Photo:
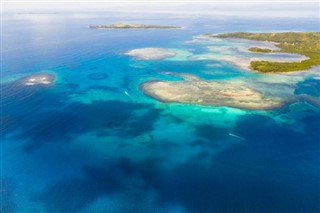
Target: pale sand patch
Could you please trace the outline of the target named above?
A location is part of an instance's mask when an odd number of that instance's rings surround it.
[[[173,61],[188,61],[190,56],[194,55],[189,51],[187,50],[175,49],[169,49],[175,52],[177,54],[173,57],[167,58],[164,60]]]
[[[218,44],[224,43],[229,45],[233,47],[238,47],[240,46],[247,47],[249,48],[254,46],[263,48],[267,48],[273,50],[279,50],[281,49],[275,45],[279,44],[280,43],[269,41],[259,41],[246,39],[238,38],[222,38],[214,37],[206,35],[201,35],[197,36],[194,36],[192,41],[187,41],[187,43],[192,43],[213,44],[220,43]]]
[[[219,43],[223,40],[221,38],[211,37],[203,35],[197,35],[199,36],[194,36],[193,35],[192,40],[187,41],[184,43],[191,44],[202,44],[206,43],[207,44],[212,44]]]
[[[266,110],[280,107],[285,103],[282,99],[278,97],[267,96],[258,91],[255,90],[250,87],[244,82],[240,80],[218,81],[210,81],[202,80],[195,76],[190,74],[180,74],[174,73],[174,75],[179,76],[185,79],[181,81],[162,81],[158,80],[148,81],[140,84],[140,88],[145,94],[163,102],[173,102],[193,104],[213,106],[226,106],[243,109],[256,110]]]
[[[133,57],[138,60],[158,60],[162,59],[169,58],[176,56],[176,52],[169,49],[161,48],[141,48],[139,49],[134,49],[127,52],[125,54]]]
[[[275,46],[277,43],[273,42],[261,41],[253,41],[245,39],[239,39],[235,38],[225,39],[216,38],[204,35],[194,37],[194,39],[189,43],[196,43],[205,44],[208,51],[202,54],[194,55],[189,57],[189,60],[211,60],[224,61],[242,69],[246,70],[250,70],[250,63],[253,61],[259,61],[282,62],[300,62],[309,59],[308,57],[298,54],[294,54],[279,52],[263,54],[264,53],[254,53],[247,50],[252,47],[268,48],[269,49],[277,51],[281,49]]]
[[[254,57],[253,57],[246,55],[239,55],[239,53],[230,51],[228,52],[225,51],[220,54],[213,54],[211,53],[195,55],[194,55],[188,59],[191,60],[209,60],[224,61],[242,69],[246,70],[250,70],[250,63],[253,61],[260,61],[281,62],[300,62],[303,60],[309,59],[307,57],[297,54],[282,54],[281,53],[282,57],[279,57],[279,55],[270,53],[268,55],[266,54],[262,54],[258,56]]]
[[[250,58],[248,58],[241,56],[229,55],[211,54],[198,54],[200,55],[195,55],[189,58],[189,60],[208,60],[223,61],[228,63],[245,70],[250,70]]]

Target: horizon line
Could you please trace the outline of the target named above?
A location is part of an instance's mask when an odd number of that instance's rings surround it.
[[[274,0],[270,1],[258,0],[249,1],[251,0],[238,0],[234,1],[230,0],[224,1],[213,1],[199,0],[201,1],[191,0],[184,1],[180,0],[171,0],[173,1],[168,0],[160,1],[136,0],[111,1],[106,0],[106,1],[101,0],[85,1],[77,0],[57,1],[49,0],[51,1],[31,0],[22,1],[20,0],[16,0],[12,1],[2,0],[1,3],[53,3],[235,3],[239,2],[244,3],[303,3],[319,3],[319,1],[317,0],[309,0],[303,1],[305,0],[282,0],[278,1]]]

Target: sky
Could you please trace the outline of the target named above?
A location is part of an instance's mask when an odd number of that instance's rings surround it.
[[[66,11],[75,12],[93,12],[98,11],[102,12],[107,11],[114,11],[136,13],[164,13],[199,14],[208,15],[212,14],[217,15],[251,15],[276,17],[288,17],[292,16],[296,17],[300,17],[320,18],[320,0],[303,1],[299,0],[284,1],[270,0],[266,1],[260,0],[230,0],[220,1],[216,0],[210,1],[206,0],[193,2],[189,1],[176,0],[172,1],[164,0],[166,1],[146,1],[142,2],[138,0],[107,1],[107,0],[88,1],[82,0],[67,1],[57,0],[53,1],[47,0],[33,0],[35,1],[21,0],[17,1],[13,0],[2,0],[2,12],[26,13],[39,12],[57,13]]]

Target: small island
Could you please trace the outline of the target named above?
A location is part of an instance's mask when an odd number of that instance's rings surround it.
[[[253,40],[258,41],[275,42],[275,46],[281,49],[276,52],[295,53],[300,54],[309,58],[300,62],[282,62],[260,61],[251,61],[250,66],[251,69],[257,71],[265,73],[280,72],[300,71],[309,69],[313,66],[320,65],[320,32],[294,32],[272,33],[256,33],[234,32],[236,33],[217,34],[205,34],[205,36],[223,38],[236,38]],[[249,51],[258,52],[269,52],[272,50],[257,48],[254,47],[249,49]]]
[[[248,49],[250,52],[259,53],[269,53],[274,52],[270,49],[264,48],[254,47],[252,47]]]
[[[100,29],[181,29],[181,27],[175,26],[171,26],[153,25],[136,24],[120,23],[114,23],[116,24],[106,25],[90,25],[89,28]]]

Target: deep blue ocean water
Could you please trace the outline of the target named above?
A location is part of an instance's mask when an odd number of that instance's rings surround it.
[[[269,212],[320,212],[320,109],[307,102],[296,99],[282,108],[268,111],[252,111],[226,107],[209,107],[172,103],[162,103],[144,95],[139,89],[139,83],[152,79],[179,80],[174,77],[162,75],[161,72],[192,73],[204,79],[216,80],[223,79],[245,79],[253,85],[284,97],[306,94],[316,98],[320,96],[320,71],[318,66],[311,71],[290,75],[263,75],[250,72],[223,61],[215,60],[162,60],[140,61],[125,55],[128,50],[147,47],[176,48],[196,54],[205,52],[207,46],[237,46],[231,41],[220,41],[214,44],[188,42],[196,36],[206,33],[221,33],[239,31],[268,32],[273,31],[318,31],[318,20],[310,18],[283,18],[217,17],[207,18],[199,17],[151,16],[147,17],[98,13],[80,15],[59,13],[55,14],[6,14],[3,20],[1,121],[2,186],[1,191],[3,212],[93,212],[132,213],[155,212],[160,213]],[[92,24],[110,24],[115,22],[122,22],[184,26],[183,30],[97,30],[86,27]],[[40,72],[54,74],[56,78],[55,84],[47,87],[35,87],[16,85],[17,79]]]

